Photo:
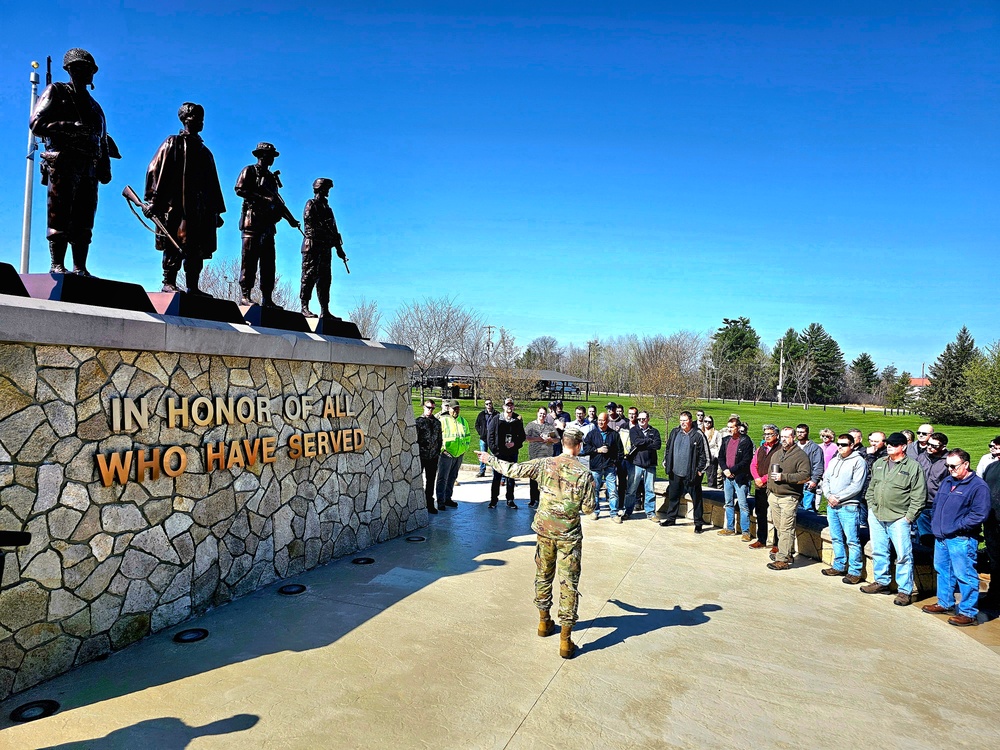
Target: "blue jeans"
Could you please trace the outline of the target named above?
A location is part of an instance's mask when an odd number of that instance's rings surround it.
[[[950,609],[955,606],[955,591],[958,590],[960,596],[957,608],[958,613],[975,619],[978,613],[979,579],[976,569],[978,543],[975,538],[961,536],[948,539],[936,539],[934,549],[934,564],[937,575],[937,596],[939,606]]]
[[[595,496],[599,495],[602,485],[606,485],[607,489],[608,501],[610,514],[613,516],[617,514],[619,507],[617,488],[617,476],[616,467],[612,466],[602,470],[592,470],[591,473],[595,487]],[[598,509],[595,503],[595,511]]]
[[[481,439],[479,441],[480,451],[484,452],[488,451],[486,442]],[[479,473],[485,473],[486,467],[485,463],[479,462]]]
[[[815,490],[810,490],[807,485],[803,487],[803,495],[801,505],[802,508],[808,510],[814,510],[816,506],[816,498],[817,496]]]
[[[934,506],[931,504],[924,507],[916,519],[916,531],[917,541],[929,537],[933,537],[931,526],[933,515]]]
[[[640,486],[644,486],[644,509],[647,516],[652,517],[655,512],[655,497],[654,492],[655,468],[646,468],[635,465],[628,491],[629,496],[634,496],[637,492]]]
[[[749,488],[748,484],[739,483],[734,479],[726,477],[723,485],[725,501],[725,511],[726,515],[725,528],[731,531],[735,531],[735,504],[738,503],[740,514],[741,533],[750,534],[750,507],[748,498]]]
[[[847,504],[849,505],[828,506],[827,516],[833,552],[832,569],[843,571],[852,576],[860,576],[863,566],[863,552],[860,540],[860,516],[858,504]]]
[[[891,581],[889,572],[890,552],[890,542],[896,553],[895,574],[898,592],[913,594],[913,563],[909,521],[904,516],[891,523],[878,520],[870,509],[868,517],[872,547],[872,562],[875,582],[887,586]]]
[[[447,453],[442,453],[439,460],[439,464],[437,482],[437,500],[439,507],[447,501],[452,500],[453,490],[462,462],[463,456],[454,457]]]

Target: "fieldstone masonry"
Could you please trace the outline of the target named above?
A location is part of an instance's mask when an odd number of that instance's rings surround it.
[[[267,333],[236,326],[30,300],[0,299],[0,529],[30,531],[32,544],[8,555],[0,591],[0,699],[271,583],[427,524],[408,381],[409,349],[298,334]],[[265,423],[169,426],[165,406],[171,398],[264,396],[271,409]],[[96,456],[180,445],[188,461],[178,476],[135,478],[103,486]],[[365,439],[361,450],[291,459],[288,440],[295,434],[360,427]],[[274,461],[207,469],[205,445],[274,437]],[[355,415],[321,418],[318,408],[303,419],[286,418],[281,405],[288,396],[341,397]],[[112,431],[111,400],[145,398],[151,409],[147,427]],[[149,335],[156,349],[114,347],[113,341]]]

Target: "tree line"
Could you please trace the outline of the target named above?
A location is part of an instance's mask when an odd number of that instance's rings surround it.
[[[404,304],[383,327],[376,302],[360,301],[349,315],[368,338],[384,332],[391,341],[409,346],[414,352],[414,380],[422,392],[431,368],[463,364],[473,381],[474,396],[534,398],[537,381],[530,373],[539,370],[554,370],[590,381],[592,391],[629,395],[642,407],[670,417],[699,397],[820,404],[854,404],[913,410],[934,422],[946,424],[991,424],[1000,422],[1000,341],[979,349],[965,326],[929,369],[930,385],[918,390],[911,386],[911,373],[889,364],[879,367],[870,353],[862,352],[848,364],[837,341],[818,323],[811,323],[798,331],[790,327],[771,347],[764,343],[747,317],[723,318],[721,326],[709,335],[685,329],[671,334],[611,336],[586,342],[561,344],[552,336],[540,336],[522,346],[506,327],[490,325],[482,315],[448,297],[428,298]]]

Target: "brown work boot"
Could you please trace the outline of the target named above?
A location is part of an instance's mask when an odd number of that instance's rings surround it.
[[[867,594],[882,594],[891,595],[890,587],[877,582],[873,582],[859,588],[861,592]]]
[[[846,571],[842,570],[838,570],[834,568],[830,567],[822,570],[821,572],[823,575],[832,577],[835,576],[842,577],[846,575]]]
[[[952,625],[962,627],[978,625],[978,622],[976,618],[969,617],[965,615],[958,614],[948,619],[948,623]]]
[[[571,659],[575,654],[577,647],[571,640],[572,625],[563,625],[561,629],[560,646],[560,656],[565,659]]]
[[[765,545],[759,541],[755,541],[749,545],[748,544],[749,548],[754,549],[761,549],[765,547]]]
[[[893,603],[898,606],[908,606],[912,603],[912,599],[910,594],[903,592],[898,592],[895,597]]]
[[[538,635],[541,637],[546,637],[555,632],[555,625],[551,618],[550,611],[548,610],[539,610],[539,616]]]
[[[857,575],[847,574],[842,579],[842,583],[850,585],[855,585],[861,582],[862,577]]]
[[[931,605],[924,605],[921,610],[926,613],[935,614],[942,614],[951,613],[952,609],[943,607],[939,604],[935,604]]]
[[[728,529],[723,529],[717,532],[717,534],[721,536],[733,536],[735,535],[735,531]]]

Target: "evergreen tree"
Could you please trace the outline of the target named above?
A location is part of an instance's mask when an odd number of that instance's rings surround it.
[[[893,409],[903,409],[910,405],[912,401],[910,393],[912,375],[908,371],[903,371],[889,386],[886,396],[886,406]]]
[[[841,395],[846,368],[844,358],[838,343],[831,337],[819,323],[812,323],[804,329],[799,338],[813,365],[813,372],[809,385],[810,398],[819,403],[829,403],[836,400]]]
[[[981,356],[968,329],[964,325],[953,342],[948,344],[928,371],[930,383],[921,394],[917,410],[931,421],[954,425],[965,425],[978,422],[979,418],[967,380],[966,372]]]
[[[880,382],[879,372],[873,359],[867,352],[863,352],[851,363],[850,368],[858,383],[867,393],[873,393]]]
[[[794,380],[794,374],[797,369],[796,365],[803,363],[806,353],[805,347],[794,328],[789,328],[781,338],[776,341],[771,356],[772,364],[771,368],[772,388],[776,389],[779,384],[780,362],[784,361],[784,375],[785,379],[783,388],[784,400],[789,400],[794,397],[797,389]]]
[[[709,394],[730,398],[752,398],[755,391],[752,383],[747,381],[754,380],[760,355],[760,338],[746,317],[740,317],[736,319],[724,318],[723,324],[712,337],[709,352],[709,358],[705,365],[705,374]]]
[[[970,394],[982,419],[989,424],[1000,424],[1000,340],[992,344],[987,346],[983,355],[970,364],[965,373]]]

